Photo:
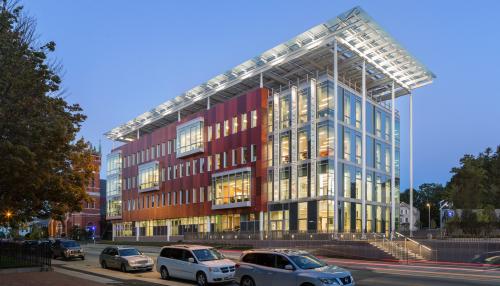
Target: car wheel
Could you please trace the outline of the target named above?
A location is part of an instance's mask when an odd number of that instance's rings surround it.
[[[125,264],[121,264],[121,267],[120,268],[122,272],[126,273],[127,272],[126,265]]]
[[[315,286],[313,284],[309,283],[303,283],[305,284],[301,284],[301,286]]]
[[[104,260],[101,262],[101,266],[103,269],[107,269],[107,265],[105,261]]]
[[[162,266],[160,271],[161,279],[166,280],[170,279],[169,278],[169,274],[167,268],[164,266]]]
[[[255,282],[254,281],[251,277],[246,276],[242,278],[241,282],[241,286],[255,286]]]
[[[207,286],[208,284],[207,278],[204,272],[198,272],[196,276],[197,285],[200,286]]]

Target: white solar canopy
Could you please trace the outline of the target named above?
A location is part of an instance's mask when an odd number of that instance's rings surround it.
[[[358,90],[361,85],[361,65],[364,60],[367,65],[367,89],[369,96],[380,102],[390,97],[391,85],[395,81],[397,97],[407,94],[412,90],[431,83],[436,76],[430,71],[392,38],[358,6],[331,20],[316,26],[290,40],[275,47],[211,79],[160,105],[128,122],[113,129],[105,134],[110,140],[127,141],[134,140],[138,132],[147,133],[177,120],[178,112],[183,116],[197,112],[205,108],[209,96],[212,105],[219,103],[259,86],[261,72],[265,80],[264,85],[269,88],[279,89],[296,83],[298,79],[317,76],[318,72],[327,72],[332,69],[332,53],[331,44],[336,39],[339,46],[339,80]]]

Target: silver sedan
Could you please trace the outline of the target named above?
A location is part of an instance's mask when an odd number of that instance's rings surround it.
[[[135,248],[131,248],[119,247],[112,246],[104,249],[101,253],[99,257],[99,261],[103,269],[112,268],[119,269],[123,272],[133,271],[138,270],[143,270],[152,271],[154,263],[150,257],[143,255],[140,251]]]

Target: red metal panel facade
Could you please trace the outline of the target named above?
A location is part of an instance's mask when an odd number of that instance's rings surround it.
[[[160,185],[160,190],[139,193],[136,184],[134,188],[128,188],[122,187],[122,221],[126,222],[162,219],[167,219],[233,213],[256,213],[267,210],[267,196],[265,191],[266,171],[267,166],[266,162],[268,89],[260,88],[213,106],[208,110],[204,110],[181,119],[180,121],[160,128],[149,134],[141,135],[139,139],[119,147],[114,150],[121,150],[123,161],[130,155],[149,149],[154,146],[168,145],[168,141],[175,139],[177,126],[196,118],[202,117],[204,121],[204,152],[177,159],[175,152],[165,152],[165,156],[156,157],[140,163],[159,161]],[[216,210],[211,210],[212,202],[208,200],[208,188],[211,184],[211,173],[222,172],[250,166],[252,171],[251,182],[251,207]],[[173,192],[189,190],[191,196],[193,188],[197,190],[197,199],[195,204],[190,196],[190,204],[163,205],[156,202],[157,197],[161,199],[163,193],[166,201],[169,192],[173,201]],[[228,161],[231,160],[231,149],[237,149],[238,165],[233,167],[229,162],[227,167],[214,171],[214,161],[211,171],[207,171],[207,156],[212,156],[213,160],[215,154],[227,153]],[[192,174],[192,165],[190,175],[168,180],[166,173],[164,181],[161,177],[161,170],[165,167],[165,174],[169,168],[182,163],[185,169],[185,162],[192,162],[197,161],[197,171],[195,175]],[[128,210],[127,202],[139,199],[142,204],[143,197],[155,195],[155,206],[151,207],[132,210]],[[122,179],[138,176],[138,167],[137,162],[131,166],[124,164],[122,171]],[[224,121],[228,120],[232,129],[231,120],[234,116],[238,116],[238,131],[234,134],[230,131],[229,136],[224,136]],[[241,147],[247,147],[247,163],[242,165],[239,160]],[[252,143],[256,145],[257,160],[253,163],[250,159],[250,150]],[[254,109],[257,113],[257,127],[251,128],[251,113]],[[248,122],[246,130],[242,131],[241,115],[246,113]],[[199,203],[199,187],[205,187],[205,198],[203,203]],[[221,134],[219,139],[215,138],[215,123],[221,123]],[[205,160],[203,173],[199,173],[199,167],[200,157]],[[212,126],[212,139],[208,142],[207,126]]]

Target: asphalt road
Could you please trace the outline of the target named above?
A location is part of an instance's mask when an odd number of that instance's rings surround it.
[[[500,285],[500,268],[486,268],[454,266],[419,265],[410,265],[341,259],[324,259],[330,264],[342,266],[352,273],[357,285],[387,285],[391,286],[406,285],[421,286],[436,285],[442,286],[473,285]],[[196,285],[192,282],[180,280],[161,280],[159,273],[154,270],[150,272],[123,273],[118,270],[101,269],[98,262],[99,253],[106,245],[85,245],[86,261],[76,260],[69,261],[53,260],[55,270],[71,275],[82,276],[87,279],[106,284],[125,285],[134,285],[138,286],[156,284],[162,285],[179,286]],[[137,247],[144,253],[154,259],[159,251],[159,247]],[[223,252],[228,258],[237,259],[240,253],[236,251]],[[224,285],[233,286],[237,284],[226,284]]]

